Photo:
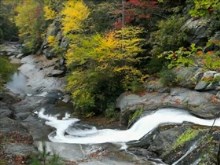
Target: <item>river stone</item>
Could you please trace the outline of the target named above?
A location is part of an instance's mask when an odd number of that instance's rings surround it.
[[[2,118],[7,117],[12,118],[13,114],[11,110],[7,108],[2,108],[4,109],[0,108],[0,118]]]
[[[107,164],[112,165],[132,165],[136,164],[145,165],[152,165],[154,164],[149,161],[139,157],[132,154],[127,154],[123,151],[119,151],[117,147],[111,144],[89,145],[72,144],[58,143],[46,142],[42,143],[40,140],[39,142],[35,142],[36,147],[37,146],[38,150],[42,151],[43,145],[45,145],[46,151],[51,153],[52,154],[57,154],[62,158],[66,160],[77,162],[77,164],[82,165],[92,165],[96,164],[105,165]]]
[[[215,85],[211,82],[214,82],[214,75],[218,72],[214,71],[206,71],[203,75],[203,76],[196,86],[195,89],[196,90],[202,91],[203,90],[210,90],[215,89]]]
[[[4,55],[13,56],[11,55],[16,55],[21,53],[21,45],[15,42],[6,42],[8,43],[1,44],[0,47],[0,54]]]
[[[13,144],[7,144],[3,146],[4,150],[4,153],[8,155],[15,156],[29,156],[35,153],[37,153],[36,148],[35,150],[34,146],[25,144],[15,144],[11,143]]]
[[[212,159],[210,162],[212,162],[215,157],[210,155],[214,155],[219,151],[215,148],[219,148],[213,143],[214,139],[219,139],[211,132],[216,132],[214,129],[208,134],[209,129],[206,127],[193,125],[189,123],[185,123],[180,125],[162,125],[157,128],[149,135],[139,141],[139,147],[146,148],[149,152],[153,152],[168,164],[172,164],[178,160],[189,151],[189,150],[196,141],[197,145],[191,153],[177,163],[183,165],[187,164],[191,164],[196,161],[208,152],[209,158],[205,157],[206,161]],[[213,145],[206,150],[204,146],[208,146]],[[213,154],[213,148],[215,149]],[[217,147],[212,147],[215,145]],[[203,159],[199,161],[204,161]],[[211,135],[212,137],[208,137]]]
[[[44,124],[44,121],[39,121],[39,119],[33,116],[29,115],[26,119],[22,121],[22,125],[27,129],[33,138],[34,141],[45,140],[49,139],[47,137],[50,132],[52,132],[52,131],[51,127],[48,126]]]
[[[191,36],[189,37],[188,38],[188,42],[191,43],[196,43],[194,44],[202,46],[206,44],[209,33],[208,28],[210,20],[203,18],[196,19],[192,18],[188,19],[184,25],[183,24],[182,30],[186,30],[188,32],[188,36]]]
[[[116,107],[120,109],[121,111],[121,122],[122,124],[126,124],[128,120],[129,115],[136,110],[140,109],[140,108],[146,111],[153,110],[155,110],[159,108],[165,108],[169,107],[185,109],[189,110],[192,113],[203,118],[214,118],[220,111],[219,106],[220,108],[220,99],[214,94],[206,92],[200,92],[187,89],[183,88],[172,88],[171,87],[170,92],[159,93],[161,92],[145,92],[145,93],[141,95],[124,93],[117,99]]]
[[[202,91],[200,90],[205,90],[206,88],[209,84],[210,83],[205,81],[201,81],[195,86],[195,90]]]
[[[178,67],[174,69],[174,73],[176,74],[178,83],[179,86],[187,88],[191,88],[191,89],[195,87],[197,80],[197,78],[195,78],[195,74],[199,74],[197,73],[200,72],[200,68],[199,70],[198,67]]]
[[[17,121],[10,119],[6,117],[5,118],[1,118],[0,123],[0,132],[5,133],[16,132],[20,132],[18,133],[24,134],[28,133],[27,129],[20,123]]]
[[[63,75],[64,73],[64,71],[62,70],[52,70],[52,72],[48,74],[48,77],[58,77]]]
[[[172,127],[170,128],[166,126],[160,126],[157,131],[156,134],[152,133],[152,135],[151,135],[153,139],[148,148],[149,151],[156,153],[160,155],[162,155],[167,151],[172,149],[172,145],[179,136],[183,133],[186,128],[177,126],[176,127]]]
[[[16,95],[11,92],[2,92],[0,95],[0,100],[5,103],[9,105],[19,102],[21,99]]]
[[[15,119],[18,120],[24,120],[30,115],[32,114],[29,112],[22,112],[20,113],[16,113],[15,115]]]
[[[12,107],[14,111],[15,115],[17,113],[22,113],[31,112],[35,109],[41,105],[45,102],[45,99],[43,97],[39,97],[33,96],[31,97],[27,97],[23,100],[17,103],[12,105]]]

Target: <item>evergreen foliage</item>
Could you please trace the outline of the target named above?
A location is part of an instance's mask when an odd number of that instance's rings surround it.
[[[185,17],[181,17],[177,15],[178,16],[172,16],[164,20],[159,21],[158,26],[158,30],[152,33],[150,41],[153,45],[152,54],[154,55],[158,55],[165,51],[173,50],[177,49],[182,46],[187,44],[187,32],[182,29],[181,29],[186,19]]]

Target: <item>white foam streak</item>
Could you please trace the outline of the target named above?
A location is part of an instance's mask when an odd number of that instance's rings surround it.
[[[45,124],[46,124],[52,127],[56,128],[56,137],[61,138],[65,138],[64,133],[65,135],[65,132],[69,127],[70,126],[79,121],[79,119],[74,119],[76,118],[69,119],[59,120],[57,115],[56,116],[46,115],[44,114],[45,110],[43,107],[39,113],[38,112],[38,117],[42,118],[43,119],[47,120]]]
[[[161,124],[174,123],[180,124],[185,121],[187,122],[191,122],[196,124],[208,126],[212,126],[214,120],[207,120],[196,117],[183,110],[167,108],[165,109],[161,109],[142,118],[137,121],[130,129],[126,130],[103,129],[99,130],[95,129],[88,130],[88,129],[84,130],[74,129],[72,133],[68,133],[68,128],[79,120],[78,119],[74,119],[58,120],[57,117],[43,115],[43,111],[39,112],[39,117],[48,120],[46,124],[56,128],[56,135],[52,134],[49,135],[49,139],[54,142],[70,143],[85,144],[111,143],[125,143],[131,141],[138,140],[157,127]],[[220,126],[220,119],[216,119],[215,126]],[[65,133],[70,134],[65,136]]]

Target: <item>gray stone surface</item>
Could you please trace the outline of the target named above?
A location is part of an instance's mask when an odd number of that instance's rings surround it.
[[[5,117],[6,118],[1,118],[0,121],[0,132],[3,133],[18,132],[22,134],[27,134],[28,132],[26,128],[19,122]]]
[[[180,108],[189,110],[192,113],[198,116],[205,118],[212,118],[216,116],[216,114],[220,112],[220,99],[214,94],[213,94],[206,92],[198,92],[196,91],[183,88],[171,88],[170,92],[166,92],[162,93],[158,92],[147,92],[146,90],[146,93],[142,95],[130,94],[125,93],[120,96],[117,100],[116,107],[121,109],[122,120],[126,120],[122,123],[126,122],[128,114],[129,114],[137,109],[143,108],[143,109],[147,111],[150,110],[154,110],[159,108],[168,107]]]
[[[0,118],[9,117],[10,119],[13,115],[12,111],[10,109],[6,108],[0,108]]]
[[[25,144],[15,144],[11,143],[13,144],[8,144],[3,146],[4,150],[4,153],[8,155],[15,156],[29,156],[33,154],[33,153],[37,153],[36,148],[35,150],[34,146]]]

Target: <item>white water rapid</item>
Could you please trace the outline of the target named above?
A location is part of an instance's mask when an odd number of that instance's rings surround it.
[[[177,109],[167,108],[163,108],[165,109],[160,109],[148,115],[143,117],[136,122],[132,127],[126,130],[102,129],[98,130],[95,128],[83,130],[77,129],[71,129],[74,125],[80,119],[70,118],[64,118],[60,120],[55,116],[49,116],[44,114],[44,108],[38,114],[39,117],[47,120],[46,124],[56,128],[56,135],[54,132],[48,135],[48,138],[53,142],[69,143],[82,144],[87,144],[110,143],[115,143],[124,144],[127,142],[141,139],[145,135],[153,130],[161,124],[175,124],[173,123],[179,124],[185,121],[193,123],[200,125],[208,126],[212,126],[214,120],[207,120],[196,117],[192,115],[186,111]],[[220,126],[220,118],[218,118],[214,125],[216,126]]]

